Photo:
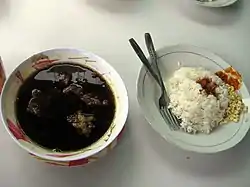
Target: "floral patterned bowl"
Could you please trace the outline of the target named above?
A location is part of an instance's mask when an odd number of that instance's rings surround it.
[[[7,80],[2,90],[1,103],[1,119],[8,133],[17,144],[33,156],[48,163],[56,165],[67,166],[74,166],[85,165],[95,160],[104,155],[116,145],[124,128],[124,127],[128,112],[128,95],[124,84],[121,78],[111,65],[109,65],[106,61],[94,54],[83,50],[71,49],[54,49],[50,50],[44,51],[34,55],[23,62],[13,71]],[[107,132],[98,141],[91,145],[78,151],[72,152],[57,152],[41,147],[27,137],[19,125],[15,115],[15,102],[17,93],[19,88],[25,80],[34,72],[52,64],[59,63],[65,63],[65,62],[84,65],[100,73],[110,86],[115,96],[116,109],[115,116],[111,125]],[[3,70],[1,75],[4,79]]]

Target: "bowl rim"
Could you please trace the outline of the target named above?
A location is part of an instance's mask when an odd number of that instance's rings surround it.
[[[3,125],[10,136],[22,149],[26,150],[29,154],[33,154],[33,155],[47,160],[56,161],[73,161],[87,158],[96,154],[100,152],[110,145],[118,136],[124,127],[128,116],[129,108],[129,102],[127,89],[123,80],[120,75],[114,68],[111,64],[110,64],[104,59],[98,55],[84,49],[71,48],[67,47],[68,48],[52,48],[34,53],[28,57],[21,61],[21,63],[16,66],[6,78],[6,80],[2,89],[2,92],[0,98],[0,116],[2,124]],[[81,152],[77,151],[72,151],[72,153],[77,152],[79,153],[77,154],[73,154],[69,156],[63,157],[57,157],[46,154],[47,153],[43,154],[36,152],[20,143],[18,139],[11,133],[3,114],[3,96],[6,89],[6,85],[8,84],[10,80],[9,78],[15,71],[19,69],[21,65],[31,58],[32,56],[37,55],[43,53],[54,51],[63,51],[66,50],[66,51],[71,50],[76,51],[80,53],[84,53],[94,57],[98,60],[103,62],[106,66],[108,66],[111,71],[116,74],[117,77],[122,84],[123,89],[125,98],[123,107],[123,111],[122,115],[119,115],[120,121],[120,122],[116,131],[114,135],[108,139],[109,140],[101,145],[101,146],[94,148],[86,153],[86,151]],[[100,139],[89,146],[90,147],[95,143],[99,141]],[[39,147],[39,144],[35,146]]]
[[[223,2],[215,2],[217,1],[213,2],[200,2],[197,0],[195,0],[198,5],[206,7],[217,8],[229,6],[237,2],[239,0],[226,0]]]

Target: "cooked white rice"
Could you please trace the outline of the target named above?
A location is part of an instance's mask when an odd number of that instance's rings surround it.
[[[217,76],[213,73],[209,71],[202,68],[186,67],[182,67],[174,73],[173,77],[170,78],[167,82],[167,86],[170,99],[170,107],[175,115],[182,120],[181,125],[182,129],[189,133],[194,132],[199,132],[210,133],[214,128],[218,126],[223,119],[226,110],[228,106],[229,99],[228,98],[228,91],[226,86],[224,82]],[[204,92],[199,91],[203,88],[196,81],[203,78],[210,78],[218,86],[215,91],[217,98],[213,95],[208,95]]]

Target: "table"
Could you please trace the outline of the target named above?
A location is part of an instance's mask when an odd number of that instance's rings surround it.
[[[250,25],[248,20],[250,15],[250,0],[243,0],[231,7],[219,9],[210,9],[197,6],[190,1],[179,0],[32,0],[0,0],[0,54],[3,58],[5,67],[8,74],[23,60],[34,53],[48,48],[63,47],[83,48],[100,55],[113,65],[123,78],[129,93],[130,111],[124,136],[120,144],[110,154],[98,161],[86,167],[76,168],[63,168],[47,165],[32,158],[12,141],[2,126],[0,126],[0,146],[1,150],[0,169],[0,185],[4,187],[65,187],[71,186],[76,187],[80,186],[97,187],[140,187],[167,186],[180,187],[184,186],[193,187],[250,187],[250,150],[248,146],[250,138],[248,134],[242,143],[230,150],[222,153],[211,155],[204,155],[183,151],[165,142],[149,126],[141,113],[136,100],[136,80],[138,71],[141,65],[128,43],[129,37],[134,37],[143,46],[143,32],[152,32],[157,48],[178,43],[186,43],[204,47],[219,54],[243,74],[246,84],[250,88],[249,60],[250,56]]]

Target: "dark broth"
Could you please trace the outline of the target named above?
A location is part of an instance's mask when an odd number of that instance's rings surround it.
[[[54,149],[62,151],[71,151],[80,149],[88,146],[95,142],[102,137],[109,128],[113,120],[115,112],[115,103],[113,93],[108,85],[101,75],[87,67],[64,63],[51,66],[35,73],[26,79],[18,91],[16,103],[16,114],[20,125],[29,138],[41,146],[50,149]]]

